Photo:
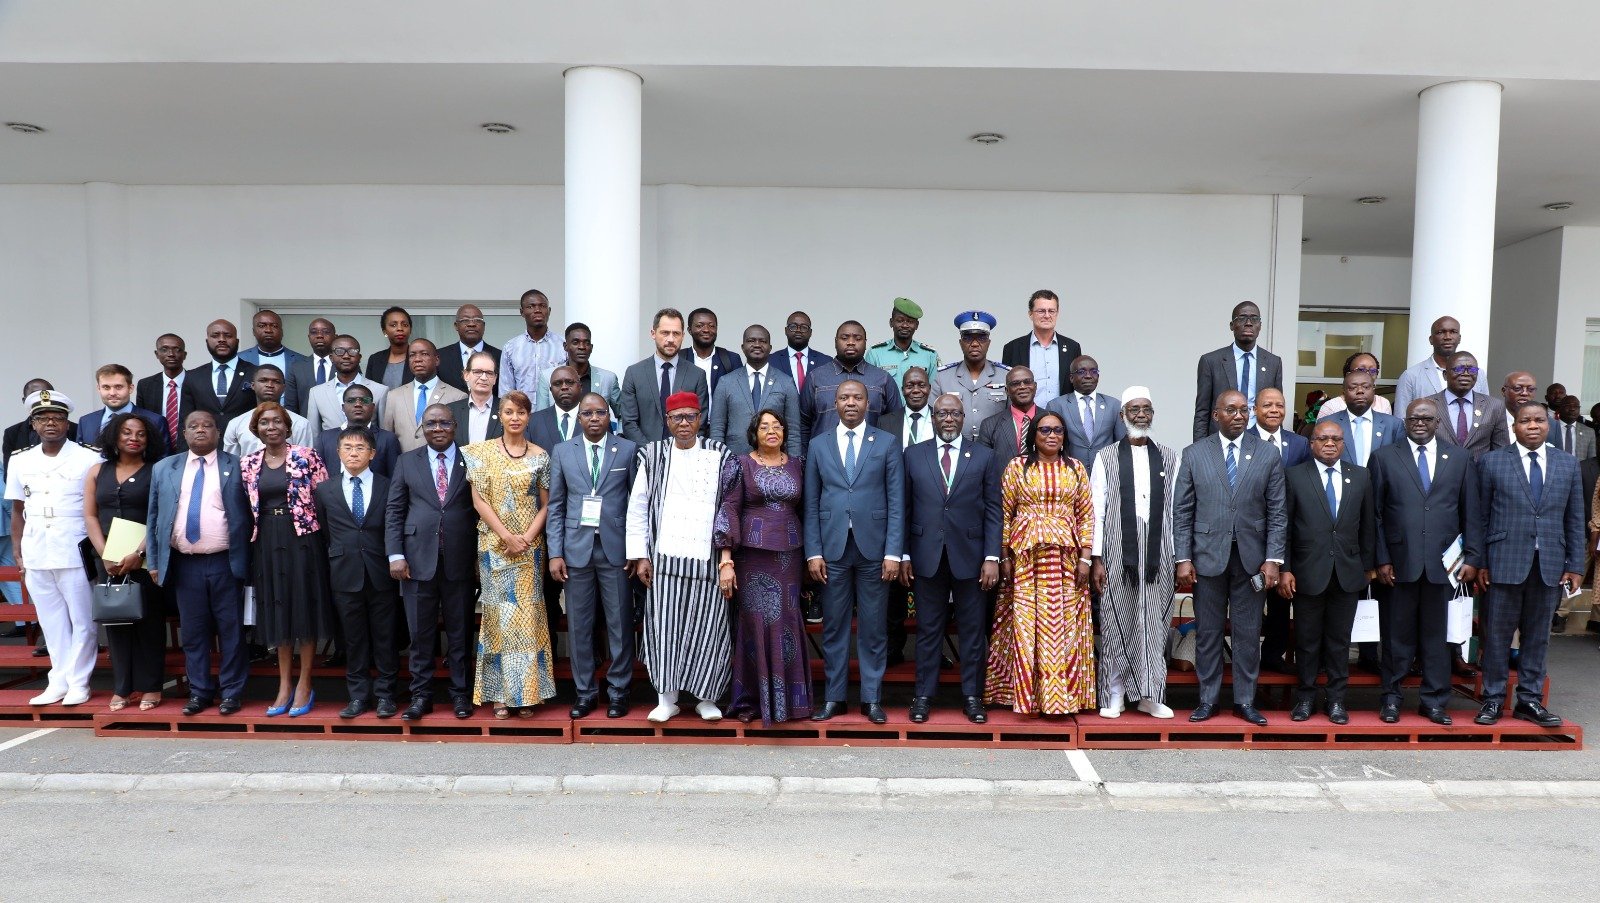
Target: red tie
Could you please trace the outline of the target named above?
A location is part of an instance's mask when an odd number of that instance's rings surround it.
[[[951,452],[952,448],[951,444],[947,443],[943,446],[942,464],[945,486],[945,494],[948,495],[950,490],[951,472]]]
[[[796,360],[795,365],[795,375],[797,390],[803,390],[805,378],[804,361],[805,356],[804,352],[796,351],[795,356]]]
[[[437,458],[436,481],[436,488],[441,506],[444,502],[448,491],[448,484],[449,480],[445,462],[445,455],[441,452],[437,452]]]
[[[177,392],[177,383],[169,378],[165,402],[164,413],[170,445],[176,449],[178,433],[178,420],[179,408]]]

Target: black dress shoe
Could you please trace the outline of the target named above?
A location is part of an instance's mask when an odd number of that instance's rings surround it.
[[[1513,716],[1518,719],[1531,722],[1543,727],[1550,728],[1558,727],[1564,722],[1561,717],[1551,712],[1538,702],[1519,702],[1514,706]]]
[[[14,625],[0,633],[0,638],[19,638],[26,636],[26,627],[18,625]]]
[[[1381,721],[1385,723],[1396,723],[1399,719],[1399,708],[1397,703],[1393,702],[1384,702],[1380,708],[1379,715]]]
[[[910,721],[914,723],[925,723],[928,719],[931,707],[931,697],[917,696],[912,700],[909,711]]]
[[[1503,707],[1501,702],[1492,700],[1484,703],[1474,720],[1477,725],[1493,725],[1497,723],[1502,714]]]
[[[1296,722],[1303,722],[1308,720],[1312,714],[1313,706],[1313,700],[1299,700],[1292,709],[1290,715],[1291,721]]]
[[[612,719],[625,717],[629,712],[630,708],[626,701],[620,700],[612,700],[607,708],[606,717]]]
[[[861,704],[860,711],[872,724],[882,724],[886,723],[887,719],[886,713],[880,704],[876,702],[870,702]]]
[[[209,708],[212,703],[210,699],[192,695],[181,711],[183,715],[190,716],[196,715]]]
[[[1457,676],[1468,678],[1476,677],[1479,672],[1476,668],[1457,655],[1454,658],[1451,665],[1452,673]]]
[[[1216,704],[1202,702],[1192,711],[1188,719],[1192,723],[1204,722],[1214,716],[1216,712]]]
[[[394,717],[399,711],[397,705],[393,699],[385,698],[380,698],[377,703],[375,713],[377,718],[382,719],[386,719]]]
[[[970,722],[976,724],[983,724],[987,722],[986,710],[981,697],[975,696],[964,697],[963,711]]]
[[[1453,723],[1452,718],[1444,708],[1440,707],[1430,707],[1423,705],[1418,707],[1418,714],[1426,718],[1435,724],[1448,726]]]
[[[432,712],[434,707],[431,699],[423,697],[414,697],[409,705],[401,716],[404,721],[415,721]]]
[[[1586,625],[1585,628],[1587,633],[1600,633],[1600,620],[1591,619],[1586,621]]]
[[[468,719],[473,715],[475,707],[471,700],[467,698],[462,698],[453,701],[453,710],[454,714],[457,719]]]
[[[1261,670],[1290,675],[1297,673],[1295,667],[1280,657],[1264,661],[1261,666]]]
[[[1377,659],[1363,656],[1358,658],[1356,666],[1372,673],[1377,673],[1381,674],[1382,670],[1381,664]]]
[[[845,714],[847,710],[846,702],[832,701],[826,701],[811,717],[811,721],[826,721]]]
[[[817,624],[822,622],[823,618],[820,601],[813,597],[804,605],[804,620],[808,623]]]
[[[40,642],[32,652],[32,657],[47,657],[49,653],[46,643]]]
[[[1344,703],[1340,702],[1328,703],[1326,713],[1330,722],[1337,725],[1344,725],[1348,724],[1349,718],[1348,711]]]
[[[367,711],[367,704],[365,700],[353,699],[338,713],[338,717],[342,719],[352,719],[358,717]]]
[[[573,719],[581,719],[586,717],[593,712],[597,705],[597,701],[593,699],[579,699],[574,704],[569,713],[569,717]]]
[[[237,713],[242,710],[242,701],[236,697],[229,697],[222,699],[218,707],[218,713],[222,715],[232,715]]]
[[[1253,705],[1235,704],[1232,708],[1233,715],[1257,726],[1267,726],[1267,719]]]

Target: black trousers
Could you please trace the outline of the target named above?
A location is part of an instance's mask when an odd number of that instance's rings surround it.
[[[140,570],[134,575],[143,595],[146,617],[128,624],[105,625],[113,672],[113,694],[127,698],[134,693],[159,693],[163,690],[166,643],[166,621],[169,608],[167,588],[150,583],[147,571]]]
[[[1357,606],[1358,592],[1344,592],[1331,582],[1324,592],[1316,594],[1297,593],[1293,601],[1295,628],[1296,666],[1299,681],[1297,695],[1299,701],[1314,700],[1316,693],[1316,682],[1319,670],[1327,671],[1327,700],[1330,704],[1343,702],[1348,680],[1350,637]]]
[[[444,654],[450,678],[450,697],[452,701],[471,698],[472,692],[468,666],[467,641],[472,613],[472,584],[471,580],[449,581],[442,578],[443,561],[438,566],[435,579],[426,581],[406,580],[400,582],[407,623],[412,637],[410,660],[412,696],[431,699],[435,672],[434,649],[442,620],[445,640]]]
[[[1275,665],[1281,661],[1290,647],[1291,609],[1291,602],[1274,593],[1267,593],[1264,619],[1262,623],[1262,648],[1261,659],[1263,663]]]
[[[1424,707],[1446,708],[1451,694],[1450,682],[1452,646],[1446,643],[1449,603],[1455,592],[1450,585],[1420,580],[1377,589],[1382,652],[1383,702],[1399,705],[1403,698],[1401,683],[1409,671],[1413,660],[1419,661],[1422,678],[1420,702]]]
[[[942,555],[936,573],[927,577],[916,577],[914,582],[917,604],[916,677],[915,696],[931,696],[937,692],[943,642],[947,625],[953,614],[956,622],[963,696],[983,696],[987,653],[986,608],[985,595],[977,578],[957,579],[952,576],[947,555]]]
[[[1235,704],[1254,705],[1260,662],[1260,635],[1264,600],[1263,593],[1254,591],[1251,586],[1252,573],[1243,568],[1236,546],[1230,550],[1229,564],[1222,574],[1214,576],[1197,575],[1193,598],[1196,624],[1196,669],[1202,703],[1216,704],[1220,696],[1222,672],[1224,623],[1229,624],[1232,643],[1233,700]]]
[[[1535,552],[1528,574],[1522,583],[1514,584],[1490,583],[1482,654],[1483,700],[1504,702],[1509,676],[1509,654],[1513,635],[1520,634],[1516,703],[1541,702],[1551,623],[1559,603],[1560,587],[1545,585],[1540,574],[1539,555]]]
[[[886,630],[888,656],[893,659],[898,654],[903,655],[908,637],[908,633],[905,622],[909,616],[910,606],[910,596],[914,588],[903,586],[897,582],[887,585]],[[917,596],[919,623],[921,613],[920,598],[920,591]],[[903,562],[903,566],[909,566],[909,562]]]
[[[394,630],[396,615],[399,608],[398,595],[392,583],[387,588],[374,586],[369,576],[360,592],[333,592],[333,603],[344,632],[347,661],[346,679],[351,701],[393,700],[396,694],[399,659],[399,648]],[[374,669],[378,673],[375,682],[371,674]]]

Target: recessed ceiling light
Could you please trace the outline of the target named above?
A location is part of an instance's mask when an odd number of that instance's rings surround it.
[[[1566,201],[1556,202],[1543,205],[1543,209],[1549,211],[1556,212],[1568,210],[1573,206],[1573,202]]]
[[[6,122],[5,126],[10,129],[17,132],[27,134],[38,134],[46,131],[43,127],[29,123],[19,122]]]
[[[1376,205],[1384,203],[1387,199],[1385,196],[1366,196],[1356,199],[1356,203],[1364,205]]]
[[[509,134],[516,131],[516,127],[510,124],[495,122],[490,122],[479,125],[481,129],[492,134]]]
[[[984,145],[992,145],[1000,143],[1005,140],[1004,136],[997,133],[985,132],[975,134],[970,136],[969,140]]]

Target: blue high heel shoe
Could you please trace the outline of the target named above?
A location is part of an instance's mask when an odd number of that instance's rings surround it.
[[[289,717],[299,717],[309,713],[313,708],[315,701],[315,694],[314,690],[308,696],[307,701],[304,706],[292,708],[288,710]]]
[[[265,713],[268,717],[274,717],[282,715],[289,711],[292,703],[292,693],[290,699],[280,706],[272,705],[268,706]]]

